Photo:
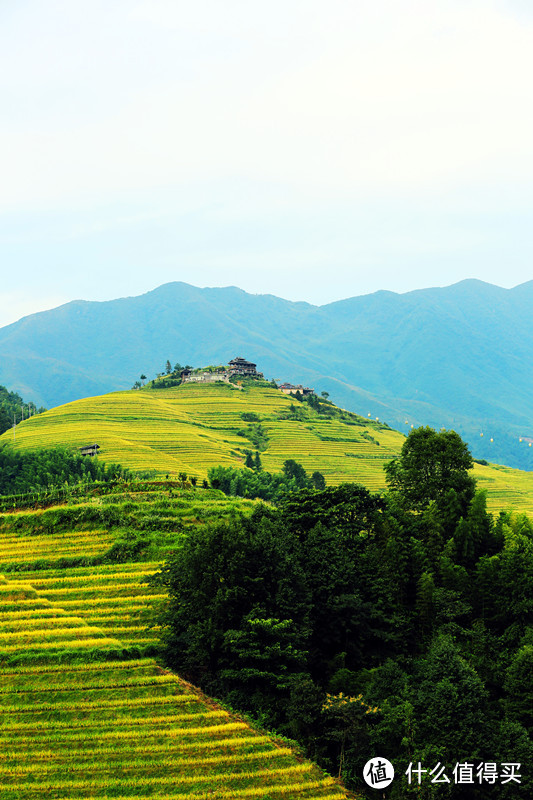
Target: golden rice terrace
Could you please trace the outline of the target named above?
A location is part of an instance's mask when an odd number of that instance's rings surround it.
[[[118,462],[135,470],[153,470],[159,475],[186,473],[203,479],[212,465],[243,466],[246,452],[259,449],[263,468],[273,472],[279,471],[286,459],[296,459],[311,473],[316,470],[323,473],[329,485],[352,480],[375,491],[385,489],[383,465],[400,451],[405,436],[378,422],[336,409],[328,417],[328,404],[321,404],[322,414],[267,385],[245,382],[242,388],[222,383],[187,383],[172,389],[152,389],[118,392],[72,402],[25,421],[16,427],[16,448],[36,448],[62,445],[77,448],[98,442],[100,459]],[[493,511],[510,508],[533,515],[533,474],[501,466],[475,465],[475,475],[481,488],[489,489],[488,505]],[[13,442],[13,431],[0,436],[0,442]]]

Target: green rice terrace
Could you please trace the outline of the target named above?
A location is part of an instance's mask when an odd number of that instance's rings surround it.
[[[252,798],[298,800],[340,800],[348,796],[338,782],[301,757],[285,742],[256,729],[156,662],[158,630],[148,627],[150,608],[165,599],[146,581],[192,526],[209,524],[212,519],[229,519],[236,514],[249,513],[255,503],[227,497],[214,490],[177,489],[167,485],[164,489],[138,492],[119,490],[105,496],[83,497],[60,506],[0,514],[0,783],[2,800],[54,798],[188,798]]]
[[[75,401],[24,421],[16,427],[15,448],[30,449],[63,445],[76,448],[98,442],[100,459],[119,463],[134,470],[152,470],[160,476],[184,473],[203,479],[211,466],[244,466],[246,452],[259,450],[263,469],[278,472],[286,459],[296,459],[310,474],[317,469],[330,485],[346,481],[359,483],[374,491],[385,489],[383,465],[400,451],[405,436],[375,420],[365,419],[320,400],[319,410],[299,402],[264,383],[244,381],[241,387],[220,383],[203,384],[187,383],[174,388],[131,390]],[[493,511],[510,508],[533,515],[533,474],[502,466],[476,464],[474,473],[480,488],[488,488],[488,508]],[[13,442],[13,431],[8,431],[0,438],[0,442]]]

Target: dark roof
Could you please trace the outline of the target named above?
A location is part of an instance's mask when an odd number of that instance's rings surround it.
[[[253,364],[253,366],[257,366],[252,362],[250,362],[245,359],[241,357],[236,357],[229,362],[229,364],[242,365],[243,365]]]

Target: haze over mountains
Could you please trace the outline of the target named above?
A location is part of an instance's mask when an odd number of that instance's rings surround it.
[[[202,289],[179,282],[166,284],[144,295],[103,302],[76,301],[22,319],[0,329],[0,383],[49,408],[75,399],[131,387],[143,372],[150,378],[162,370],[167,359],[196,366],[225,363],[237,354],[256,362],[266,377],[311,385],[318,392],[326,389],[335,403],[365,416],[369,413],[406,433],[412,424],[454,428],[468,441],[476,457],[532,470],[533,450],[526,439],[533,436],[532,404],[533,390],[533,280],[509,290],[471,279],[450,286],[400,294],[384,291],[319,306],[285,300],[269,295],[251,295],[235,287]]]

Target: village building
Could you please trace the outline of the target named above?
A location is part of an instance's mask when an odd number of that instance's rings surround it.
[[[181,379],[182,383],[192,382],[205,383],[210,383],[220,381],[229,383],[231,378],[236,377],[263,379],[263,373],[257,371],[257,365],[253,362],[249,361],[242,357],[235,357],[229,363],[227,367],[195,369],[186,368],[181,371]],[[287,382],[278,386],[279,390],[285,394],[290,394],[294,395],[298,393],[303,397],[311,395],[315,393],[313,388],[301,384],[295,385]]]
[[[188,369],[183,370],[181,373],[181,379],[183,383],[188,382],[196,382],[205,383],[222,381],[225,382],[229,382],[230,373],[223,368],[212,371],[207,370],[203,371],[195,371]]]
[[[229,382],[230,378],[235,376],[263,378],[263,373],[257,371],[256,364],[241,357],[236,357],[230,361],[227,368],[222,367],[214,370],[198,370],[184,369],[181,373],[181,379],[183,383],[188,382],[200,382],[204,383],[220,381]]]
[[[249,361],[244,358],[239,356],[232,359],[226,367],[195,369],[186,368],[182,370],[180,374],[182,383],[192,382],[205,383],[210,383],[220,381],[229,383],[231,378],[236,377],[263,379],[263,373],[257,371],[257,367],[256,363]],[[285,394],[295,394],[300,393],[301,396],[308,396],[314,394],[314,389],[301,384],[295,385],[287,382],[278,386],[279,390]]]
[[[305,387],[300,384],[295,386],[289,383],[284,383],[279,386],[280,391],[286,394],[295,394],[299,392],[302,396],[306,396],[314,394],[314,389],[309,387]]]
[[[259,373],[256,368],[256,364],[241,357],[236,357],[229,362],[229,370],[230,375],[239,375],[245,377],[257,377],[262,378],[264,373]]]

